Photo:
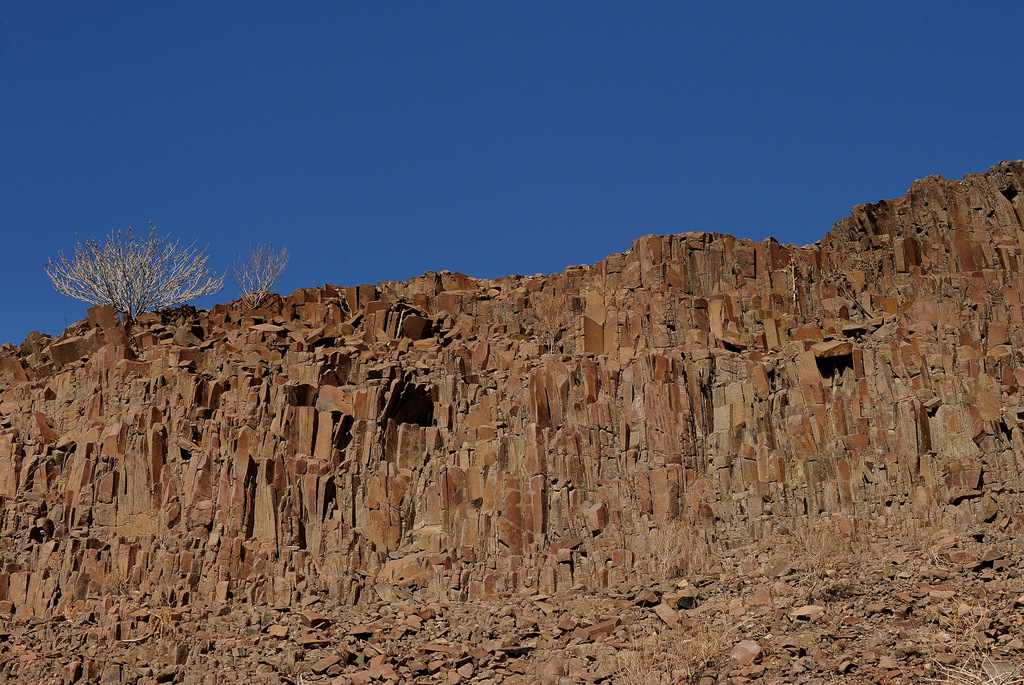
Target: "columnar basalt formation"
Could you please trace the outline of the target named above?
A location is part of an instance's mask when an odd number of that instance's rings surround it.
[[[170,609],[240,603],[261,607],[361,605],[393,592],[462,602],[519,593],[552,595],[573,588],[609,593],[655,570],[654,539],[671,525],[724,550],[754,545],[826,522],[848,533],[880,526],[1019,529],[1024,488],[1024,326],[1024,164],[1014,161],[955,182],[933,176],[914,183],[905,198],[858,207],[818,243],[804,247],[705,233],[640,237],[627,252],[548,276],[480,280],[443,271],[399,283],[299,290],[253,311],[238,304],[145,315],[125,326],[110,308],[96,308],[57,339],[32,333],[20,347],[0,347],[0,610],[16,621],[107,615],[129,593]]]

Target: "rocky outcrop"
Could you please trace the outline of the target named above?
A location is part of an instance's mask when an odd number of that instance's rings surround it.
[[[174,610],[241,605],[252,607],[367,606],[394,592],[442,601],[491,601],[508,593],[553,596],[571,589],[605,594],[680,567],[658,543],[671,533],[691,544],[728,552],[828,526],[852,535],[902,528],[1020,530],[1024,465],[1024,303],[1024,164],[1014,161],[956,182],[933,176],[915,183],[905,198],[858,207],[818,243],[804,247],[705,233],[639,237],[628,252],[552,275],[481,280],[446,272],[395,283],[300,290],[252,312],[236,302],[206,311],[150,313],[126,327],[109,308],[96,308],[57,339],[32,333],[21,346],[0,348],[0,611],[19,621],[91,618],[126,633],[123,596]]]

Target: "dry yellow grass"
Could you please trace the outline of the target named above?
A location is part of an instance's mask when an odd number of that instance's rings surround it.
[[[723,652],[724,639],[729,630],[717,630],[705,622],[696,622],[690,629],[667,629],[657,634],[646,636],[636,643],[633,648],[621,650],[617,656],[618,669],[615,674],[615,682],[627,685],[659,685],[663,683],[673,683],[690,682],[706,670]]]
[[[633,552],[636,571],[647,574],[653,580],[663,582],[678,578],[690,578],[706,570],[714,560],[715,552],[700,530],[691,525],[678,520],[668,520],[652,526],[645,522],[638,522],[633,525],[634,532],[626,537],[628,548]]]
[[[965,666],[945,666],[941,668],[942,673],[938,678],[930,679],[926,682],[943,683],[954,685],[1019,685],[1024,683],[1024,667],[1012,665],[1008,663],[977,659],[970,662]]]

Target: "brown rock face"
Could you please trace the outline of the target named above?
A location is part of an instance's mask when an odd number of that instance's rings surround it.
[[[96,628],[98,642],[175,636],[173,618],[154,616],[242,605],[255,612],[317,606],[294,631],[319,629],[333,608],[379,602],[482,601],[518,594],[554,596],[572,589],[614,595],[623,587],[686,571],[666,558],[671,530],[686,540],[732,551],[826,523],[846,533],[879,525],[1014,531],[1020,527],[1024,486],[1024,225],[1024,164],[1014,161],[956,182],[934,177],[915,182],[905,198],[857,207],[822,240],[806,248],[705,233],[639,237],[628,252],[546,277],[479,280],[445,272],[398,283],[300,290],[252,312],[236,302],[205,312],[141,316],[127,329],[108,308],[97,308],[58,339],[33,334],[19,347],[0,347],[0,608],[21,622],[64,619]],[[160,662],[175,679],[197,653],[196,640]],[[266,640],[290,633],[269,613],[252,625]],[[312,669],[335,676],[355,658],[326,655]],[[611,638],[619,622],[592,620],[586,639]],[[452,659],[450,671],[469,679],[479,661]],[[53,665],[62,673],[106,672],[78,661]],[[747,667],[758,654],[749,648],[734,660]],[[441,657],[423,656],[424,673]]]

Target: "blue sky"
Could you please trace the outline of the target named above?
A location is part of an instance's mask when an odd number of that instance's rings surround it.
[[[72,250],[76,235],[98,237],[152,220],[186,243],[209,244],[210,264],[222,270],[252,242],[287,245],[294,257],[278,291],[327,283],[354,284],[403,279],[444,268],[482,277],[553,272],[625,250],[641,234],[707,230],[805,244],[819,239],[856,204],[902,195],[913,180],[935,173],[957,178],[1024,155],[1024,60],[1021,51],[1022,2],[716,2],[121,2],[0,2],[0,286],[0,341],[20,342],[33,328],[53,335],[85,315],[86,304],[56,294],[43,270],[47,259]],[[206,307],[238,296],[230,283],[221,294],[196,303]]]

